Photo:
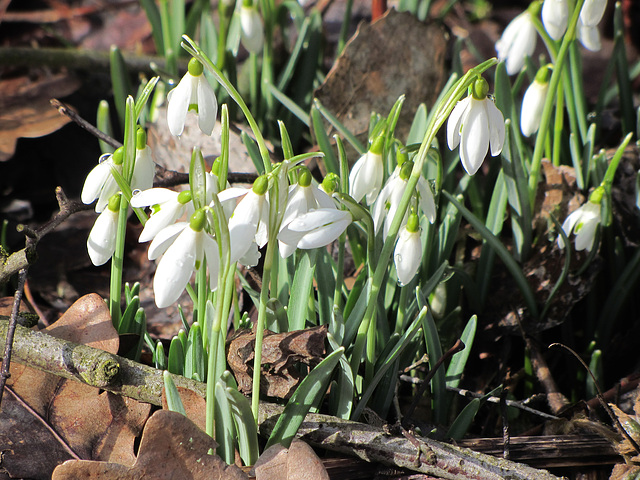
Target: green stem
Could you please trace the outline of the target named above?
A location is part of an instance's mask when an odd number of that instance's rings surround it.
[[[532,160],[529,181],[529,198],[531,207],[534,207],[535,200],[540,174],[545,140],[549,128],[551,115],[555,98],[553,95],[548,95],[546,99],[541,117],[540,128],[536,138]],[[576,27],[579,17],[579,15],[585,0],[578,0],[571,18],[556,59],[554,68],[551,77],[549,87],[549,92],[556,92],[562,76],[563,65],[571,44],[574,41],[576,33]]]
[[[262,134],[254,118],[246,104],[237,90],[214,63],[210,60],[198,45],[186,35],[183,35],[183,40],[182,45],[184,49],[206,66],[241,109],[247,120],[256,140],[263,162],[266,174],[272,171],[272,167],[269,152]]]

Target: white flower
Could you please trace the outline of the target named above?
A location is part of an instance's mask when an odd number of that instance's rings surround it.
[[[352,222],[352,216],[348,211],[331,208],[319,208],[321,209],[312,210],[295,219],[279,232],[279,238],[280,240],[290,245],[294,245],[298,248],[303,249],[311,249],[323,247],[335,241],[346,229]]]
[[[97,199],[98,200],[95,207],[95,211],[99,213],[105,209],[111,197],[120,190],[111,171],[112,166],[122,172],[121,157],[117,159],[121,163],[117,164],[114,161],[114,155],[121,156],[122,152],[111,154],[105,154],[100,157],[98,165],[92,169],[86,178],[81,195],[82,202],[89,205]]]
[[[215,125],[218,105],[214,91],[203,74],[203,68],[197,59],[191,58],[188,70],[177,86],[168,93],[167,119],[170,132],[175,136],[181,135],[184,129],[185,119],[189,110],[194,110],[198,116],[198,124],[201,131],[210,136]]]
[[[251,53],[257,54],[262,50],[264,38],[264,32],[261,18],[257,10],[254,6],[248,6],[242,5],[240,12],[241,36],[241,40],[244,47]]]
[[[502,36],[496,43],[495,47],[498,55],[498,60],[506,62],[506,70],[509,75],[515,74],[522,70],[524,63],[526,57],[532,55],[535,49],[537,34],[530,13],[526,11],[513,19],[503,32]]]
[[[376,234],[384,224],[383,235],[386,238],[391,224],[395,216],[398,206],[406,188],[409,176],[413,167],[413,162],[405,162],[402,167],[397,167],[387,181],[376,201],[374,205],[373,216],[375,230]],[[430,222],[432,224],[435,220],[436,210],[435,203],[431,189],[424,178],[420,177],[417,184],[417,188],[419,195],[419,206]],[[406,224],[408,216],[405,214],[401,225]]]
[[[475,92],[457,103],[448,120],[447,127],[447,140],[448,146],[452,150],[460,144],[460,156],[463,166],[469,175],[475,174],[480,167],[490,146],[492,156],[496,156],[501,153],[505,136],[505,127],[503,115],[495,105],[493,101],[486,97],[481,100],[476,99],[477,95]],[[486,85],[486,80],[482,80]],[[476,90],[475,85],[472,90]]]
[[[606,0],[585,0],[582,8],[580,12],[580,19],[583,25],[590,27],[594,27],[599,24],[604,14],[606,8],[607,2]]]
[[[398,240],[394,252],[394,261],[396,268],[398,280],[401,286],[407,285],[415,276],[420,266],[422,257],[422,244],[420,236],[420,230],[417,215],[413,214],[407,225],[403,226],[399,233]],[[413,231],[414,227],[417,230]]]
[[[182,230],[166,250],[158,264],[154,278],[153,285],[156,303],[159,308],[167,307],[178,299],[189,281],[194,271],[201,267],[202,258],[205,258],[209,269],[210,279],[210,287],[213,291],[217,285],[219,262],[218,248],[214,239],[202,229],[205,215],[203,211],[197,211],[192,217],[190,222],[181,225]],[[175,225],[168,227],[175,230]],[[154,240],[158,240],[160,233]]]
[[[594,243],[596,230],[601,221],[601,205],[592,201],[588,201],[568,216],[563,223],[562,228],[566,235],[570,236],[572,232],[575,234],[575,248],[577,251],[584,250],[591,251]],[[560,248],[564,248],[564,241],[559,235],[557,241]]]
[[[115,250],[116,237],[120,203],[120,196],[116,193],[110,201],[108,207],[103,210],[97,218],[87,240],[87,247],[90,258],[92,262],[96,267],[104,264],[112,257]]]
[[[585,25],[582,21],[580,16],[577,23],[576,30],[577,37],[582,44],[587,50],[592,51],[599,51],[601,48],[601,43],[600,34],[599,30],[597,26],[591,26]]]
[[[538,74],[533,82],[526,91],[523,99],[521,113],[521,130],[523,134],[528,137],[539,130],[540,121],[546,98],[549,86],[548,79],[543,77],[548,76],[548,67],[541,67],[546,70]]]
[[[541,16],[546,32],[555,40],[559,40],[564,34],[567,28],[569,16],[569,6],[567,0],[545,0],[542,7]]]
[[[145,190],[152,188],[155,171],[155,164],[153,161],[150,147],[145,145],[145,147],[141,149],[136,148],[136,152],[133,175],[131,182],[132,189]]]
[[[305,172],[300,175],[300,179],[297,184],[290,186],[288,198],[281,223],[280,231],[286,227],[289,223],[310,211],[321,208],[335,209],[336,205],[331,197],[317,186],[311,184],[311,176],[307,169]],[[279,239],[279,250],[282,258],[286,258],[295,252],[297,246],[285,243]]]
[[[356,202],[360,202],[364,196],[367,205],[373,204],[382,186],[384,169],[382,156],[383,138],[379,137],[373,143],[368,152],[361,156],[359,160],[354,164],[349,175],[349,194]]]
[[[180,218],[185,212],[191,200],[191,196],[190,191],[177,192],[164,188],[153,188],[138,193],[133,196],[131,200],[131,206],[135,208],[140,208],[153,206],[152,213],[145,225],[143,230],[140,235],[139,242],[146,242],[152,240],[161,230],[170,225]]]

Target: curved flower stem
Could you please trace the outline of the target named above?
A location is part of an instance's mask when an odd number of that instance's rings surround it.
[[[435,136],[461,98],[475,79],[490,67],[498,63],[497,59],[493,58],[471,69],[459,80],[455,83],[443,97],[443,102],[435,107],[436,112],[432,117],[427,127],[425,135],[414,161],[414,166],[395,215],[391,224],[381,252],[378,258],[378,263],[372,278],[368,295],[367,306],[363,320],[357,333],[351,359],[351,366],[354,376],[356,375],[365,346],[369,326],[373,320],[376,311],[377,299],[387,271],[390,258],[394,248],[400,226],[418,182],[422,174],[423,165],[427,157],[428,152]]]
[[[529,198],[531,207],[533,208],[535,200],[540,173],[545,140],[548,130],[555,97],[549,94],[546,99],[541,118],[539,130],[536,139],[532,160],[529,181]],[[553,70],[549,84],[549,92],[556,92],[560,81],[562,77],[563,65],[571,43],[575,40],[577,22],[578,22],[580,12],[585,0],[577,0],[571,19],[554,63],[556,67]]]
[[[269,152],[262,134],[253,116],[239,93],[236,89],[215,64],[211,61],[197,44],[186,35],[181,36],[184,40],[181,44],[184,49],[206,66],[241,109],[247,120],[256,140],[263,162],[266,174],[272,171],[272,167]]]

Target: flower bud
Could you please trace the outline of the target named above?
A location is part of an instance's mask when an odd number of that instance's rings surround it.
[[[471,87],[473,98],[477,100],[483,100],[486,98],[489,91],[489,86],[487,81],[483,77],[478,77],[474,82]]]
[[[114,165],[122,165],[124,158],[124,147],[119,147],[113,152],[112,156],[112,160]]]
[[[262,175],[255,180],[252,188],[253,192],[257,194],[258,195],[264,195],[266,192],[268,188],[268,178],[266,175]]]
[[[203,66],[200,62],[200,61],[195,58],[191,58],[188,64],[188,71],[192,76],[196,77],[202,75],[204,70]]]
[[[310,172],[309,169],[305,167],[301,167],[298,179],[298,184],[302,187],[309,187],[311,183],[312,177]]]
[[[190,228],[194,231],[199,232],[203,230],[206,223],[206,215],[204,209],[200,209],[193,213],[190,219]]]

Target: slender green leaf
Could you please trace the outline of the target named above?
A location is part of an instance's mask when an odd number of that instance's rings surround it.
[[[166,369],[163,373],[163,377],[165,394],[167,402],[168,409],[173,412],[177,412],[183,414],[181,415],[187,416],[181,399],[171,375]]]
[[[291,291],[287,313],[289,326],[289,331],[300,330],[305,328],[307,317],[308,301],[312,293],[313,277],[315,273],[317,250],[303,250],[297,264]]]
[[[227,388],[223,379],[219,378],[215,385],[215,402],[214,406],[215,428],[215,438],[218,443],[217,454],[228,464],[233,464],[235,460],[235,442],[236,434],[234,418],[231,403],[229,397],[226,392]]]
[[[447,369],[446,376],[446,387],[458,387],[462,375],[471,351],[472,346],[474,341],[477,327],[477,316],[473,315],[469,320],[462,333],[460,338],[465,346],[463,350],[454,354]]]
[[[255,422],[249,400],[235,388],[226,387],[226,393],[234,417],[236,429],[238,436],[238,449],[243,462],[247,465],[254,465],[258,458],[259,452],[258,436]]]
[[[361,155],[367,151],[360,141],[327,109],[326,109],[318,99],[314,99],[314,105],[317,109],[333,126],[353,147]]]

